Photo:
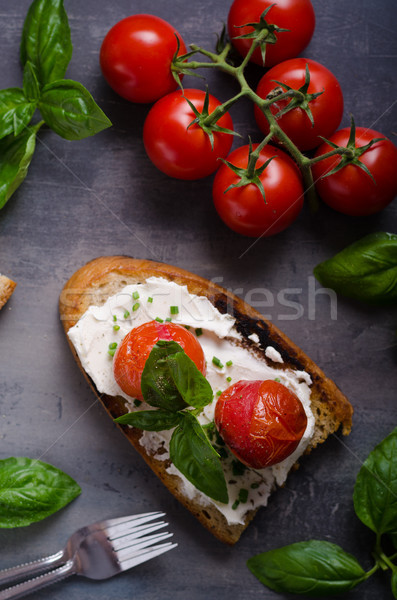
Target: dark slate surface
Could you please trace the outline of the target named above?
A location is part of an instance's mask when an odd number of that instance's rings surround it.
[[[1,568],[58,550],[73,530],[97,519],[153,509],[165,510],[179,547],[171,553],[103,584],[76,578],[31,596],[32,598],[146,600],[221,598],[251,599],[280,597],[263,587],[248,571],[244,561],[255,553],[300,540],[319,538],[341,544],[369,568],[372,537],[355,517],[351,499],[356,473],[368,453],[396,425],[396,310],[375,310],[339,298],[336,319],[331,318],[329,296],[315,295],[315,313],[308,308],[313,265],[365,234],[379,230],[396,231],[396,202],[374,218],[352,219],[323,208],[315,218],[305,208],[294,226],[276,237],[255,242],[232,233],[219,221],[211,202],[211,178],[197,182],[172,181],[157,171],[146,158],[142,142],[142,125],[149,107],[132,105],[116,96],[103,81],[98,64],[98,49],[108,28],[121,18],[135,12],[150,12],[172,21],[187,42],[210,48],[228,12],[229,2],[202,0],[195,2],[128,1],[66,0],[75,52],[67,75],[85,84],[114,123],[114,128],[81,142],[68,142],[43,129],[27,180],[0,214],[0,271],[19,282],[15,294],[0,315],[0,457],[17,456],[38,457],[66,471],[80,483],[83,493],[73,504],[43,522],[26,528],[0,531]],[[275,322],[310,355],[343,390],[355,407],[354,429],[349,438],[333,437],[306,460],[259,515],[233,549],[215,540],[174,499],[137,456],[100,407],[74,363],[58,321],[57,302],[62,285],[79,266],[98,255],[120,253],[168,262],[221,282],[246,299],[254,288],[265,288],[275,301],[264,305],[263,298],[253,297],[262,313]],[[357,124],[372,127],[393,138],[396,131],[396,5],[394,0],[332,0],[325,2],[314,0],[317,20],[316,34],[304,55],[324,63],[340,79],[345,99],[344,127],[354,113]],[[0,0],[1,87],[20,85],[21,75],[18,60],[19,36],[29,0]],[[387,575],[376,575],[372,580],[344,597],[354,600],[390,599]],[[232,110],[236,130],[259,141],[250,105],[243,102]],[[235,88],[225,75],[209,74],[210,91],[225,100]],[[282,290],[304,310],[298,319],[296,307],[285,307],[277,294]],[[190,86],[204,85],[201,81],[185,78]],[[259,71],[253,68],[250,77],[257,80]]]

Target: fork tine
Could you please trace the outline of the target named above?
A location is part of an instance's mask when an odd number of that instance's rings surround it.
[[[154,512],[150,513],[142,514],[134,517],[122,517],[121,520],[117,519],[112,520],[108,521],[109,525],[102,528],[107,530],[107,535],[112,539],[129,531],[136,530],[141,526],[165,515],[165,513],[161,512]]]
[[[139,554],[133,554],[129,557],[120,562],[120,567],[122,571],[127,570],[162,554],[176,547],[179,544],[168,542],[166,543],[157,545],[150,548],[144,552],[140,552]]]
[[[165,513],[160,511],[154,511],[156,512],[140,513],[142,514],[132,515],[106,520],[101,523],[101,529],[110,528],[115,528],[121,525],[126,525],[127,523],[131,523],[131,526],[139,525],[161,517],[165,516]]]
[[[137,527],[127,528],[122,531],[118,531],[108,530],[107,535],[108,539],[113,542],[119,539],[122,544],[122,539],[128,537],[129,540],[131,540],[142,537],[168,525],[165,521],[161,521],[150,524],[145,524]]]
[[[117,559],[122,560],[129,556],[134,552],[138,552],[143,549],[154,544],[155,543],[160,542],[172,536],[172,533],[164,532],[165,533],[151,535],[144,538],[136,540],[131,543],[127,545],[123,545],[117,549],[113,544],[113,548],[117,554]]]

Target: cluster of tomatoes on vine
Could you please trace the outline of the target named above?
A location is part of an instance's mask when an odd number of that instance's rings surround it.
[[[378,131],[354,126],[337,131],[343,115],[343,94],[336,77],[324,66],[314,60],[297,57],[310,42],[315,26],[315,14],[310,0],[234,0],[229,10],[227,26],[230,41],[215,53],[193,45],[187,50],[181,36],[170,24],[156,16],[144,14],[129,16],[112,27],[101,45],[100,62],[103,75],[114,91],[127,100],[138,103],[154,103],[144,122],[143,140],[146,152],[155,166],[170,177],[188,180],[200,179],[214,173],[213,196],[216,209],[224,222],[234,231],[252,237],[269,236],[284,230],[296,219],[302,207],[305,195],[310,199],[317,193],[325,203],[344,214],[356,216],[375,214],[391,202],[397,193],[397,148]],[[240,83],[240,92],[222,104],[206,90],[182,88],[182,77],[199,69],[217,68],[228,73]],[[244,95],[253,101],[256,123],[265,136],[261,144],[245,144],[230,152],[235,133],[228,109]],[[245,78],[245,68],[249,60],[264,67],[264,73],[254,92]],[[242,58],[236,67],[229,59],[232,47]]]

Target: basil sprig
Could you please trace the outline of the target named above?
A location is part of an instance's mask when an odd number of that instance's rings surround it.
[[[353,497],[355,511],[359,519],[377,535],[373,555],[375,561],[374,566],[368,571],[364,571],[356,559],[337,545],[329,542],[313,540],[296,543],[260,554],[249,559],[246,564],[253,574],[264,584],[277,592],[303,594],[307,597],[325,596],[348,591],[368,578],[379,569],[392,571],[391,586],[393,595],[397,599],[397,553],[387,556],[382,547],[383,541],[382,535],[386,534],[396,547],[397,529],[397,428],[372,451],[360,470],[356,480]]]
[[[333,289],[338,293],[347,297],[372,304],[397,304],[397,234],[379,232],[368,235],[344,249],[333,257],[317,265],[314,270],[314,275],[322,285]]]
[[[0,154],[1,158],[0,173],[0,207],[1,209],[25,178],[33,155],[34,143],[32,132],[36,134],[40,126],[45,122],[55,133],[68,140],[79,140],[97,133],[110,126],[110,121],[96,103],[86,88],[78,82],[64,79],[67,67],[72,55],[72,45],[68,20],[63,4],[63,0],[34,0],[29,8],[24,24],[20,49],[20,56],[23,69],[23,88],[11,88],[0,90]],[[38,108],[43,119],[39,124],[28,127]],[[13,148],[17,149],[18,158],[13,152]],[[19,162],[20,168],[14,169]],[[29,144],[29,150],[23,151]],[[24,160],[19,160],[22,153]]]
[[[217,501],[224,503],[228,503],[228,492],[219,455],[213,447],[194,413],[201,410],[214,399],[210,384],[183,350],[179,344],[174,341],[159,340],[154,346],[147,360],[142,374],[141,385],[143,395],[146,402],[158,410],[137,411],[126,414],[114,420],[120,424],[125,424],[149,431],[159,431],[174,429],[170,443],[170,459],[183,475],[200,491]],[[193,407],[193,411],[186,409]]]
[[[11,457],[0,461],[0,528],[11,528],[25,526],[43,519],[64,507],[81,493],[81,489],[75,481],[68,475],[51,465],[38,460],[22,457]]]

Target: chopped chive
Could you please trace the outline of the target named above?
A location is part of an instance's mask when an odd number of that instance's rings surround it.
[[[212,363],[216,366],[220,368],[223,368],[223,364],[221,363],[220,359],[215,356],[212,359]]]
[[[246,468],[244,464],[237,460],[233,460],[232,463],[232,472],[234,476],[242,476],[246,470]]]
[[[118,331],[120,328],[120,326],[118,325],[114,325],[113,328],[114,331]]]
[[[134,291],[132,295],[132,297],[135,301],[136,300],[139,298],[139,293],[136,291]]]
[[[233,361],[231,360],[230,360],[226,362],[226,366],[229,367],[233,365]]]
[[[252,483],[250,487],[252,488],[250,489],[258,489],[260,485],[261,484],[257,482],[253,482],[255,483]]]
[[[174,315],[179,313],[179,309],[178,306],[170,306],[170,310],[171,314],[173,314]]]
[[[109,344],[108,348],[112,350],[115,350],[116,349],[118,344],[115,342],[113,342]]]
[[[281,382],[280,378],[276,377],[274,380],[274,381],[279,382]]]
[[[117,321],[117,316],[115,315],[113,315],[113,321]]]
[[[108,354],[113,357],[116,351],[113,349],[109,350],[108,349]]]
[[[130,315],[130,313],[127,309],[124,313],[124,319],[127,319]]]
[[[153,298],[152,297],[148,297],[147,302],[152,303],[153,302]]]
[[[195,332],[197,336],[201,336],[203,333],[202,328],[197,328],[196,327]]]
[[[160,323],[163,323],[164,322],[163,319],[159,318],[161,317],[156,317],[156,319],[155,320]]]
[[[134,312],[139,309],[140,304],[141,303],[137,302],[133,305],[132,309]]]
[[[246,503],[248,499],[248,490],[244,488],[239,489],[239,493],[238,500],[242,503]]]
[[[142,401],[137,399],[136,400],[135,398],[133,403],[135,407],[139,407],[142,403]]]
[[[169,317],[168,317],[164,320],[167,322],[172,322],[172,319]]]
[[[227,382],[231,382],[232,380],[232,379],[229,375],[226,379]]]
[[[216,393],[217,398],[218,397],[221,396],[222,392],[223,391],[218,390]]]
[[[240,502],[241,501],[237,500],[233,503],[232,508],[234,510],[236,510],[240,503]]]

